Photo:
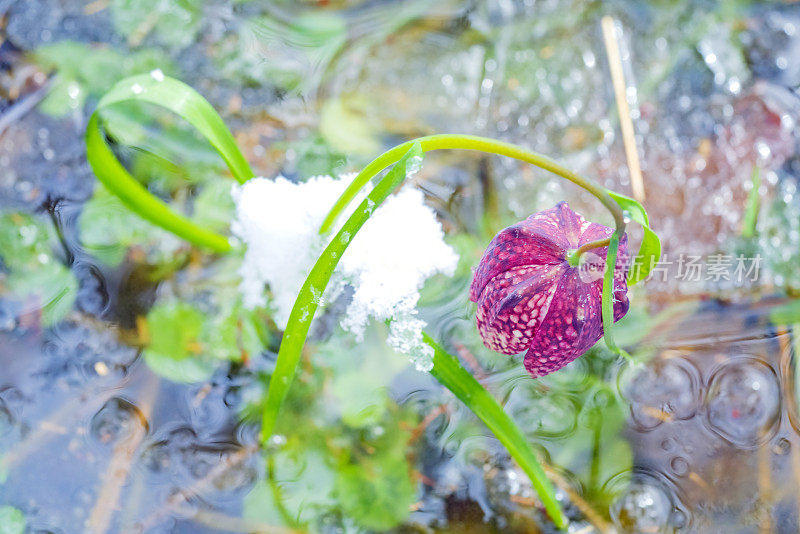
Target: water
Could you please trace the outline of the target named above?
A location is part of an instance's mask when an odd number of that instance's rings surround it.
[[[271,371],[280,337],[265,317],[270,343],[237,363],[220,362],[193,384],[178,384],[153,373],[142,354],[150,342],[147,312],[170,298],[190,302],[205,316],[226,309],[236,286],[234,265],[195,252],[139,223],[95,193],[96,182],[86,162],[83,132],[90,110],[109,85],[133,69],[177,76],[198,89],[223,115],[258,174],[293,178],[358,169],[383,148],[415,135],[456,131],[496,137],[532,147],[624,193],[630,186],[598,17],[608,12],[620,21],[622,57],[652,223],[663,239],[668,266],[632,296],[634,307],[618,333],[637,361],[629,364],[598,348],[553,376],[531,381],[518,358],[501,357],[482,348],[466,298],[467,271],[426,288],[421,312],[436,338],[445,342],[505,406],[544,459],[574,532],[797,532],[800,459],[794,326],[774,322],[771,312],[797,291],[798,202],[797,67],[791,60],[800,45],[800,10],[792,5],[708,9],[701,1],[679,6],[540,2],[361,3],[255,5],[218,0],[193,3],[169,14],[182,24],[157,24],[113,2],[0,2],[5,32],[0,51],[0,214],[13,214],[14,236],[38,236],[0,265],[0,500],[23,511],[33,532],[252,532],[284,527],[321,532],[389,529],[488,532],[552,532],[529,482],[483,425],[431,379],[385,348],[385,330],[371,329],[357,346],[335,330],[336,317],[323,317],[313,328],[313,345],[267,455],[256,447],[263,374]],[[516,162],[456,152],[428,155],[417,180],[451,236],[462,238],[461,255],[478,255],[496,229],[563,199],[593,220],[609,220],[590,197]],[[171,119],[137,133],[125,120],[149,115],[123,109],[109,122],[137,148],[117,151],[129,167],[151,177],[147,187],[185,209],[203,211],[197,192],[226,181],[214,153]],[[680,257],[713,255],[760,255],[762,268],[755,279],[687,277]],[[761,171],[759,235],[750,241],[739,236],[754,166]],[[75,60],[30,55],[64,39],[101,44]],[[219,194],[211,205],[224,230],[229,216]],[[142,155],[146,149],[177,163],[174,167]],[[105,215],[86,228],[91,209]]]

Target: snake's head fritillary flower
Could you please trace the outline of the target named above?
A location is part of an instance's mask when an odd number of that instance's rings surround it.
[[[477,325],[480,336],[487,347],[503,354],[515,354],[525,351],[524,366],[533,377],[540,377],[558,370],[574,360],[594,345],[603,334],[601,304],[603,277],[607,247],[592,249],[585,253],[580,266],[572,266],[567,258],[569,254],[584,244],[610,237],[613,232],[611,228],[587,221],[580,215],[570,209],[566,202],[561,202],[553,208],[533,214],[525,220],[503,230],[492,240],[475,271],[470,290],[470,299],[478,304]],[[615,322],[624,316],[629,308],[626,279],[628,260],[626,234],[620,240],[613,290]]]

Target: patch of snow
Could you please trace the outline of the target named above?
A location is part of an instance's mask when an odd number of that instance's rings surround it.
[[[433,365],[434,349],[423,341],[422,333],[427,323],[417,317],[415,312],[401,313],[391,321],[389,335],[387,340],[389,345],[396,351],[407,355],[418,371],[425,372],[432,371]]]
[[[303,183],[294,183],[282,177],[271,180],[260,177],[252,179],[240,186],[233,186],[233,197],[236,204],[236,217],[231,227],[232,233],[248,245],[239,273],[242,279],[240,287],[245,305],[250,308],[267,305],[266,285],[270,286],[272,297],[269,302],[276,324],[281,328],[285,328],[296,297],[315,261],[324,249],[325,243],[318,234],[318,230],[333,203],[340,195],[355,175],[347,175],[338,180],[325,176],[314,177]]]
[[[353,298],[341,322],[342,327],[361,339],[369,320],[391,321],[388,342],[395,350],[407,354],[420,370],[431,370],[433,350],[422,341],[422,333],[425,323],[417,317],[416,308],[424,282],[435,274],[453,275],[459,257],[444,241],[444,232],[432,209],[425,205],[423,192],[408,186],[386,200],[355,235],[341,234],[342,243],[350,242],[337,267],[324,299],[326,303],[347,284],[354,288]],[[297,295],[311,268],[333,235],[319,236],[318,230],[330,207],[353,178],[351,174],[338,180],[326,176],[313,178],[298,185],[282,178],[272,181],[259,177],[233,189],[237,208],[232,232],[248,246],[240,272],[245,304],[252,307],[267,304],[265,287],[269,286],[271,293],[270,303],[277,325],[284,329]],[[364,198],[363,194],[352,203],[353,207]],[[313,295],[322,302],[323,295]],[[345,213],[338,222],[343,225]]]
[[[359,336],[363,333],[368,317],[383,320],[410,313],[415,309],[421,289],[426,279],[438,273],[453,275],[458,259],[457,255],[444,241],[444,232],[432,209],[425,205],[423,192],[414,188],[405,188],[384,202],[355,236],[341,259],[340,268],[345,280],[355,288],[353,300],[343,321],[343,327]]]

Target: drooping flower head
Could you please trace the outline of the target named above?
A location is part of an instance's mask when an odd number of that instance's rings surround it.
[[[524,360],[525,367],[533,377],[540,377],[556,371],[574,360],[595,344],[603,334],[601,303],[603,276],[607,247],[591,249],[578,267],[570,265],[568,254],[584,244],[610,237],[613,232],[611,228],[587,221],[580,215],[570,209],[566,202],[561,202],[553,208],[533,214],[525,220],[503,230],[492,240],[475,271],[470,290],[470,299],[478,304],[477,327],[483,341],[488,348],[504,354],[516,354],[527,350]],[[626,234],[620,240],[613,290],[615,322],[626,314],[629,306],[626,278],[628,259]]]

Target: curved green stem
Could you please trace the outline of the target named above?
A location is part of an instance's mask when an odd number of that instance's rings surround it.
[[[321,234],[328,233],[336,219],[368,181],[383,169],[397,162],[409,149],[415,143],[419,143],[423,152],[445,149],[456,149],[471,150],[500,155],[526,162],[549,171],[583,188],[595,196],[612,213],[617,232],[623,233],[625,228],[625,219],[621,207],[602,186],[571,171],[545,156],[512,144],[484,137],[455,134],[442,134],[422,137],[401,144],[382,154],[371,162],[358,174],[336,202],[327,215],[320,229]]]
[[[97,115],[93,114],[87,126],[86,139],[87,147],[92,147],[87,152],[87,158],[98,179],[107,189],[113,193],[131,210],[146,220],[198,246],[222,253],[229,251],[231,247],[228,239],[224,236],[202,228],[186,217],[177,213],[165,203],[156,197],[131,176],[115,156],[106,143],[99,128]]]
[[[574,267],[579,265],[581,255],[590,250],[597,248],[607,247],[610,242],[610,237],[598,240],[589,242],[572,251],[568,252],[567,259],[569,264]]]
[[[433,340],[427,333],[423,333],[423,340],[434,349],[433,368],[430,373],[460,400],[489,428],[517,462],[522,470],[528,475],[534,488],[541,499],[549,515],[558,528],[566,527],[566,519],[555,496],[553,488],[544,471],[535,453],[523,433],[493,396],[461,365],[457,358],[446,351]]]
[[[626,353],[619,348],[610,332],[611,326],[614,320],[614,308],[613,283],[616,266],[616,262],[620,237],[620,233],[616,231],[611,236],[607,251],[606,262],[606,266],[603,279],[601,304],[602,308],[602,318],[604,333],[604,340],[607,346],[611,351],[628,357]]]
[[[321,234],[328,233],[337,218],[369,180],[386,167],[395,163],[415,144],[419,144],[423,152],[444,149],[455,149],[472,150],[510,157],[531,164],[549,171],[581,187],[596,197],[611,213],[615,222],[615,229],[611,239],[616,238],[616,244],[625,232],[626,220],[620,204],[604,187],[567,169],[548,157],[512,144],[484,137],[455,134],[441,134],[418,138],[399,145],[383,153],[367,165],[353,180],[328,213],[320,229]],[[610,349],[616,352],[620,351],[613,339],[613,302],[608,302],[613,292],[613,273],[616,267],[617,251],[609,246],[603,284],[602,324],[606,343]]]

